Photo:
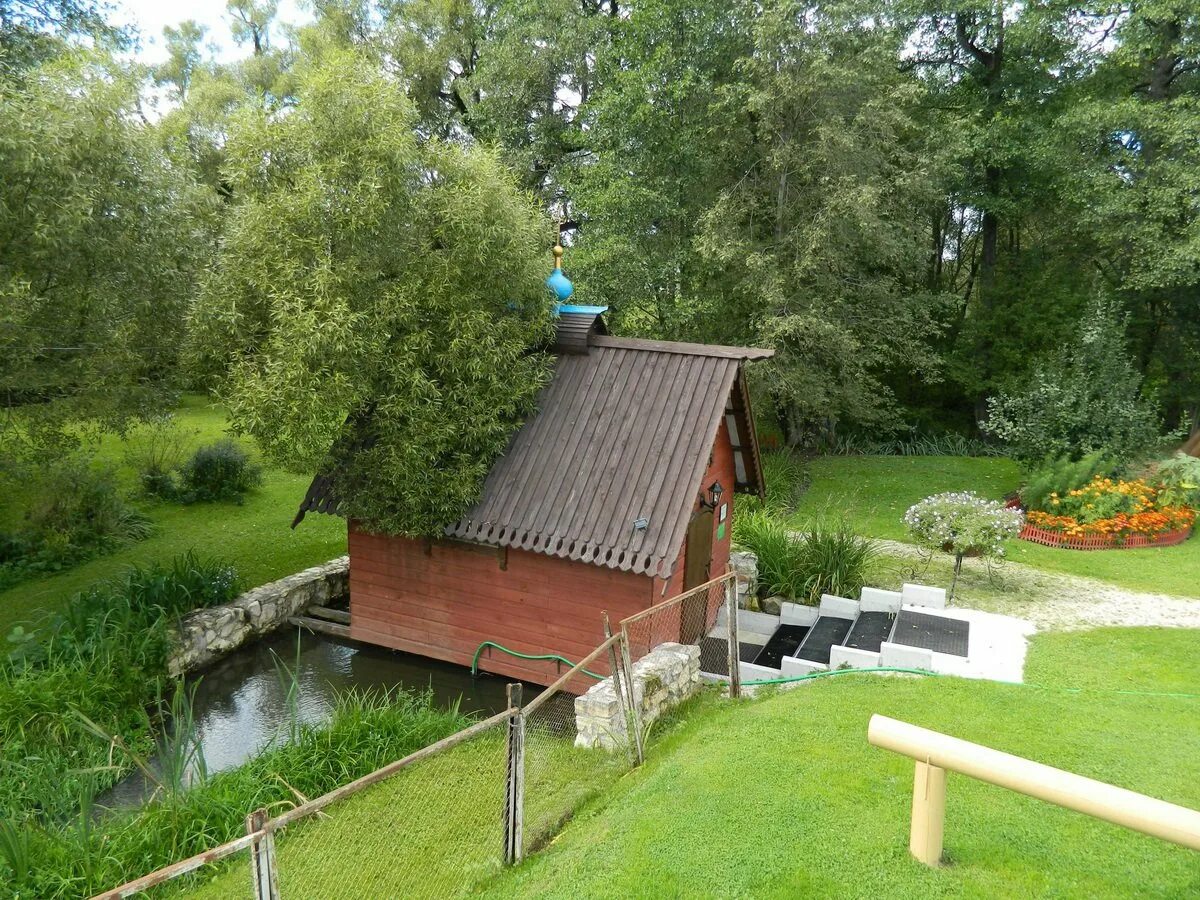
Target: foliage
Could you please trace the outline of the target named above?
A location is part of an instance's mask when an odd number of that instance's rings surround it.
[[[1154,474],[1158,495],[1158,501],[1164,506],[1200,508],[1200,459],[1183,453],[1178,453],[1173,457],[1158,464]]]
[[[989,400],[986,430],[1006,444],[1013,456],[1023,462],[1065,455],[1077,457],[1100,450],[1121,462],[1160,439],[1160,422],[1153,403],[1142,394],[1142,379],[1129,359],[1120,321],[1109,304],[1097,303],[1070,343],[1062,347],[1058,357],[1041,363],[1027,386],[1019,390],[1001,393]]]
[[[26,842],[27,873],[22,887],[34,896],[50,898],[93,894],[245,833],[245,810],[295,803],[297,793],[313,798],[438,740],[464,727],[468,720],[455,708],[438,710],[428,694],[397,692],[350,692],[341,696],[324,725],[299,724],[294,742],[262,752],[243,766],[208,777],[181,793],[168,793],[136,811],[117,813],[106,818],[103,840],[82,833],[70,823],[40,828],[28,822],[16,826],[18,839]],[[5,856],[0,852],[0,872]]]
[[[34,484],[34,497],[21,529],[16,533],[0,535],[0,579],[13,582],[37,573],[56,571],[101,553],[109,552],[124,543],[145,539],[153,529],[149,519],[121,498],[113,469],[94,467],[87,458],[74,457],[48,468]]]
[[[752,495],[739,496],[737,500],[738,514],[760,509],[765,509],[781,517],[793,510],[807,484],[808,477],[806,467],[800,458],[788,451],[768,451],[760,455],[766,495],[763,501]]]
[[[827,452],[833,455],[993,457],[1003,455],[1003,450],[995,444],[962,434],[948,433],[914,434],[908,437],[876,438],[853,433],[839,435]]]
[[[0,77],[0,205],[6,212],[0,222],[0,394],[11,413],[0,420],[0,468],[12,473],[13,467],[64,452],[103,429],[121,429],[133,418],[163,409],[175,396],[185,316],[211,245],[213,204],[186,173],[171,164],[137,116],[139,77],[104,56],[77,51],[47,62],[15,84]]]
[[[815,605],[823,594],[856,596],[864,584],[869,566],[878,552],[874,541],[857,536],[844,522],[828,518],[816,520],[802,533],[793,533],[783,521],[767,509],[738,513],[735,519],[734,540],[740,546],[756,554],[759,574],[759,593],[763,596],[779,595],[794,601]]]
[[[232,439],[224,439],[216,443],[198,448],[193,455],[180,469],[179,495],[187,502],[203,502],[223,500],[236,500],[240,502],[244,494],[262,483],[262,469],[252,462],[246,451]]]
[[[525,414],[549,372],[548,356],[533,351],[548,338],[551,306],[542,282],[547,264],[538,247],[547,237],[543,222],[492,153],[417,140],[415,112],[398,85],[352,53],[337,52],[299,72],[298,104],[287,117],[245,115],[229,144],[227,174],[240,201],[232,212],[220,259],[195,310],[196,353],[227,399],[235,427],[256,437],[269,460],[308,470],[331,465],[344,512],[374,529],[411,534],[430,534],[461,515],[478,496],[484,476]]]
[[[150,740],[154,723],[146,712],[166,690],[167,627],[176,617],[192,609],[226,602],[238,594],[241,585],[231,566],[186,555],[165,566],[133,567],[118,579],[76,595],[62,612],[45,617],[31,632],[18,627],[7,637],[11,650],[0,666],[0,809],[5,817],[24,818],[37,811],[54,823],[72,812],[82,792],[114,782],[129,764],[126,760],[108,761],[109,748],[84,739],[74,709],[133,747],[144,747]]]
[[[125,440],[124,463],[136,473],[141,488],[147,495],[168,499],[175,497],[178,489],[175,480],[175,472],[183,463],[186,446],[196,433],[185,431],[172,413],[152,418],[135,429]]]
[[[1023,524],[1023,516],[1019,510],[1007,508],[1000,502],[983,498],[971,491],[941,493],[931,496],[910,507],[903,518],[911,536],[919,545],[934,550],[943,550],[960,558],[967,555],[993,558],[1005,555],[1004,542],[1018,534]]]
[[[1087,484],[1061,495],[1052,493],[1043,509],[1031,511],[1029,517],[1030,524],[1071,537],[1092,536],[1111,536],[1119,540],[1135,534],[1149,536],[1188,529],[1194,524],[1196,513],[1192,508],[1168,505],[1161,500],[1155,488],[1141,480],[1116,480],[1097,476]]]
[[[1036,468],[1032,470],[1020,492],[1021,501],[1027,509],[1044,509],[1054,495],[1063,495],[1086,484],[1096,477],[1114,473],[1116,466],[1101,449],[1087,454],[1076,460],[1068,456],[1046,459]]]

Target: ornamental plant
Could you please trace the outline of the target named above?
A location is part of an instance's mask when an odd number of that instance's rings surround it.
[[[1029,511],[1027,520],[1034,526],[1070,537],[1111,536],[1119,543],[1134,535],[1151,537],[1164,533],[1185,530],[1193,526],[1196,516],[1195,509],[1172,503],[1175,495],[1169,492],[1163,493],[1143,480],[1116,480],[1098,476],[1086,485],[1061,495],[1052,492],[1044,509]]]
[[[965,556],[978,556],[990,559],[1004,556],[1004,540],[1017,536],[1024,523],[1024,516],[1019,510],[1008,508],[1001,502],[983,498],[970,491],[942,493],[928,497],[908,509],[903,520],[916,543],[928,549],[950,553],[955,557],[954,573],[948,596],[952,599]]]

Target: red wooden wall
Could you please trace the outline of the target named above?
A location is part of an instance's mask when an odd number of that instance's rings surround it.
[[[354,639],[468,666],[479,644],[489,640],[526,654],[557,653],[577,663],[603,640],[601,611],[607,610],[614,627],[621,619],[682,591],[685,556],[683,546],[670,581],[519,550],[507,550],[455,542],[433,542],[367,533],[349,523],[351,635]],[[718,479],[726,489],[722,502],[729,505],[723,538],[718,539],[719,511],[714,517],[712,576],[724,572],[729,554],[734,480],[733,449],[722,421],[708,470],[694,491],[693,512],[698,506],[699,492]],[[479,659],[483,670],[548,685],[567,669],[548,661],[527,661],[489,649]],[[601,673],[609,672],[606,656],[588,668]],[[674,625],[674,639],[678,639],[678,623]]]

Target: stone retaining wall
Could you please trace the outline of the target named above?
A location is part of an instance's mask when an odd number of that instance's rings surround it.
[[[206,666],[250,640],[273,630],[310,605],[338,600],[348,594],[349,557],[344,556],[248,591],[227,604],[195,611],[183,617],[176,628],[174,647],[168,662],[169,674],[176,676]]]
[[[643,728],[694,693],[700,685],[700,647],[673,643],[662,643],[632,666],[633,693],[639,709]],[[627,745],[627,726],[611,677],[595,685],[574,701],[577,732],[575,746],[590,748],[601,747],[610,751]]]

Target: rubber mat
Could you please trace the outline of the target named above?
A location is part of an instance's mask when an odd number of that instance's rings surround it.
[[[964,621],[914,612],[909,610],[901,610],[893,633],[892,642],[963,657],[968,656],[969,623]]]
[[[725,639],[709,637],[704,637],[698,643],[701,651],[700,664],[701,671],[711,674],[728,675],[728,643]],[[740,643],[739,648],[739,659],[743,662],[753,662],[763,649],[763,645],[746,643]]]
[[[814,624],[804,642],[795,655],[798,658],[813,662],[829,663],[830,650],[833,645],[842,643],[853,624],[853,620],[829,616],[821,616]]]
[[[872,652],[878,652],[883,641],[887,639],[891,631],[895,616],[887,612],[880,611],[860,613],[845,641],[844,645],[851,648]]]
[[[753,662],[759,665],[780,669],[782,656],[792,656],[809,631],[809,627],[787,624],[778,628]]]

